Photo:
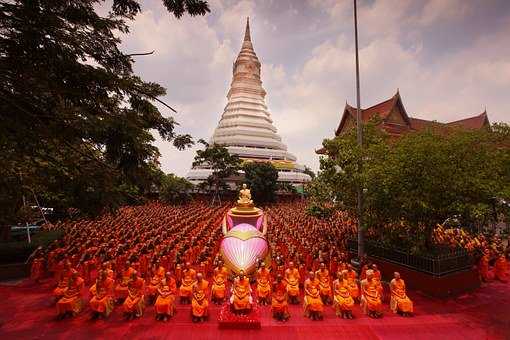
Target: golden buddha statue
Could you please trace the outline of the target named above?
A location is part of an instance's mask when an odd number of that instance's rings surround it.
[[[251,196],[251,192],[249,188],[247,188],[247,184],[242,184],[242,188],[239,192],[239,196],[235,207],[231,209],[231,213],[235,215],[259,215],[261,212],[261,210],[255,207]]]
[[[250,189],[248,189],[246,184],[243,184],[241,189],[239,193],[239,198],[237,201],[237,205],[240,207],[252,207],[254,206],[253,202],[251,198],[251,193]]]

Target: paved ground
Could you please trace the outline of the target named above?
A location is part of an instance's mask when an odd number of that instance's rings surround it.
[[[271,319],[269,307],[263,307],[261,314],[262,329],[254,331],[230,330],[219,330],[216,320],[218,309],[215,305],[211,310],[211,320],[207,323],[198,325],[190,323],[189,306],[178,306],[178,313],[173,320],[163,323],[155,321],[153,308],[149,307],[141,319],[128,322],[123,320],[119,309],[115,310],[108,320],[90,321],[87,309],[78,317],[61,321],[55,321],[55,308],[51,301],[51,288],[49,284],[34,286],[22,281],[21,284],[0,285],[0,339],[84,339],[99,338],[158,339],[162,338],[175,339],[316,339],[342,338],[363,339],[449,339],[510,339],[510,284],[492,283],[483,287],[473,294],[468,294],[453,300],[444,301],[426,298],[422,296],[409,293],[415,302],[416,316],[412,318],[403,318],[392,314],[386,305],[385,317],[380,320],[373,320],[361,315],[358,306],[355,311],[356,320],[349,321],[336,318],[331,307],[327,308],[325,320],[313,322],[303,317],[301,306],[292,306],[291,311],[292,317],[288,323],[279,323]]]

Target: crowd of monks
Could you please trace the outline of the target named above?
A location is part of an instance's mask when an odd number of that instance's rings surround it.
[[[345,245],[346,236],[355,232],[355,223],[346,214],[338,213],[327,219],[319,220],[306,214],[306,203],[301,201],[275,204],[265,208],[269,221],[267,237],[271,251],[271,261],[258,260],[256,272],[249,276],[242,271],[234,275],[222,262],[218,252],[221,236],[221,221],[231,205],[210,206],[208,202],[198,200],[179,206],[171,206],[160,203],[152,203],[141,206],[123,208],[114,214],[107,214],[95,219],[59,223],[53,227],[64,230],[64,237],[46,249],[38,249],[32,258],[32,279],[36,282],[49,275],[55,280],[54,298],[59,319],[79,314],[87,302],[94,318],[106,318],[115,310],[120,310],[127,320],[143,316],[146,306],[153,305],[156,320],[166,321],[176,314],[176,304],[189,305],[192,322],[207,321],[209,313],[209,303],[230,305],[232,313],[246,314],[257,304],[261,306],[268,305],[275,319],[285,321],[290,317],[289,304],[302,304],[304,316],[314,320],[322,320],[325,306],[332,306],[339,318],[352,319],[354,306],[358,303],[363,313],[373,318],[382,317],[384,303],[389,303],[390,310],[403,316],[412,316],[413,304],[407,295],[404,281],[397,272],[387,286],[383,286],[380,272],[375,264],[365,263],[358,273],[350,264]]]

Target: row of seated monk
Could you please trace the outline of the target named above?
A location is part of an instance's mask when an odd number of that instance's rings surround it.
[[[209,301],[216,304],[228,303],[234,314],[249,314],[254,305],[253,291],[248,276],[241,270],[231,284],[228,283],[229,271],[220,260],[211,278],[212,284],[204,278],[202,273],[196,271],[187,263],[183,271],[179,286],[172,272],[166,272],[164,267],[160,266],[156,268],[151,279],[146,282],[133,267],[128,266],[117,281],[108,261],[103,263],[94,284],[89,289],[91,297],[89,302],[93,319],[108,317],[116,305],[121,305],[126,320],[141,317],[147,304],[154,305],[156,319],[166,321],[176,313],[176,297],[178,296],[181,304],[191,304],[191,317],[193,322],[207,321],[209,313]],[[376,265],[363,268],[359,281],[356,272],[349,264],[337,272],[334,281],[325,265],[321,262],[319,270],[309,272],[302,289],[300,285],[300,273],[291,261],[283,274],[273,275],[263,262],[255,273],[256,301],[259,305],[271,305],[272,316],[279,321],[287,321],[290,316],[288,304],[299,304],[303,294],[304,316],[314,320],[323,320],[324,305],[333,305],[337,316],[352,320],[354,304],[358,302],[363,313],[373,318],[382,317],[384,290],[381,280],[381,275]],[[57,308],[57,317],[61,319],[81,313],[83,306],[83,289],[85,282],[67,261],[64,272],[53,292]],[[413,304],[407,295],[404,281],[396,271],[390,283],[390,310],[403,316],[411,316],[413,312]],[[230,296],[228,296],[227,285],[231,285]]]

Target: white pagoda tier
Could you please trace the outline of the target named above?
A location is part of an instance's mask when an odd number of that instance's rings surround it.
[[[279,171],[278,181],[299,185],[311,180],[310,176],[304,173],[304,166],[297,164],[295,156],[287,151],[287,147],[278,134],[265,103],[266,92],[262,86],[261,76],[261,65],[254,51],[250,35],[249,20],[247,20],[245,35],[241,50],[233,66],[233,76],[230,88],[227,95],[228,101],[223,113],[210,141],[210,144],[218,144],[226,147],[231,154],[237,155],[245,162],[271,162]],[[213,171],[205,166],[192,168],[186,176],[188,180],[195,184],[203,182]],[[239,182],[242,178],[232,179],[232,182]]]

